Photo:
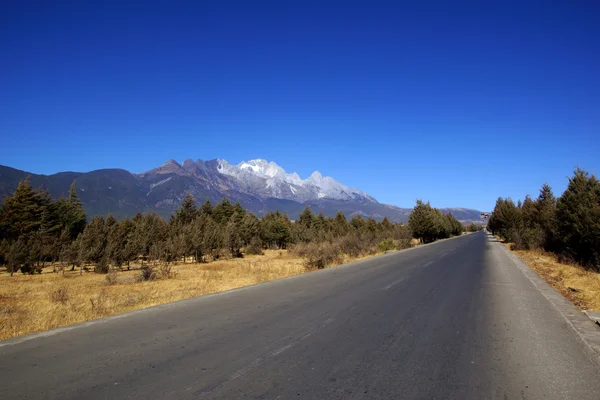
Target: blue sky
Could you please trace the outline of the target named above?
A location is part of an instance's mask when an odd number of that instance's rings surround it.
[[[138,173],[171,160],[224,158],[233,163],[254,158],[273,160],[289,172],[296,171],[305,179],[314,169],[364,191],[383,202],[410,207],[418,197],[430,201],[437,207],[458,206],[489,210],[499,195],[521,198],[527,193],[535,195],[545,180],[560,194],[576,165],[600,174],[600,6],[595,1],[519,2],[394,2],[226,1],[184,2],[8,1],[0,14],[0,130],[2,141],[0,164],[46,175],[65,170],[86,171],[102,168],[122,168]]]

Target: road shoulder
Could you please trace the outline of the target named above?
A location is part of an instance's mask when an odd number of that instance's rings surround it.
[[[517,256],[500,243],[495,243],[507,256],[513,263],[532,283],[563,317],[567,323],[571,327],[586,346],[591,356],[600,364],[600,327],[593,322],[587,315],[578,309],[545,281],[540,277],[526,264]]]

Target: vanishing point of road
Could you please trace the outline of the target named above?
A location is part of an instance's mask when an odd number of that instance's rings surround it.
[[[272,399],[310,398],[316,399],[600,399],[600,365],[597,354],[582,340],[571,324],[510,255],[492,237],[480,232],[404,251],[392,253],[351,264],[235,290],[160,306],[66,329],[0,342],[0,398],[5,399],[234,399],[241,398]],[[590,320],[587,329],[597,329]]]

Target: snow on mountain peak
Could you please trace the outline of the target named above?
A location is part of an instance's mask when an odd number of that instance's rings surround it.
[[[362,200],[377,201],[365,193],[348,187],[327,176],[325,177],[318,171],[313,172],[310,177],[304,180],[295,172],[289,174],[282,168],[274,162],[259,158],[247,161],[243,161],[236,165],[231,165],[225,160],[217,160],[217,170],[222,174],[235,178],[250,193],[262,193],[263,196],[287,199],[298,201],[303,201],[327,198],[342,200]]]

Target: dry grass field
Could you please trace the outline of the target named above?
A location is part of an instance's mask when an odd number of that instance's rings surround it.
[[[580,309],[594,311],[600,311],[600,273],[587,270],[576,264],[568,264],[559,262],[556,255],[540,250],[513,250],[528,266]]]
[[[206,294],[218,292],[284,277],[300,274],[306,271],[302,259],[286,251],[270,250],[263,255],[198,264],[178,264],[173,266],[173,270],[176,274],[175,278],[146,281],[139,281],[140,270],[120,271],[110,276],[88,272],[79,275],[79,271],[60,273],[53,273],[53,266],[45,268],[41,275],[24,275],[18,272],[12,277],[3,270],[0,274],[0,340],[34,332],[72,324],[107,316]],[[116,278],[114,283],[109,283],[110,278]]]
[[[40,275],[24,275],[16,272],[12,278],[4,269],[0,269],[0,340],[90,320],[206,294],[214,293],[276,279],[306,273],[305,259],[285,250],[267,250],[264,255],[248,255],[244,258],[228,259],[204,263],[180,263],[173,266],[172,270],[175,274],[174,278],[140,281],[139,266],[107,275],[85,272],[81,276],[79,270],[54,273],[53,266],[46,267]],[[348,262],[356,259],[345,256],[340,262]]]

